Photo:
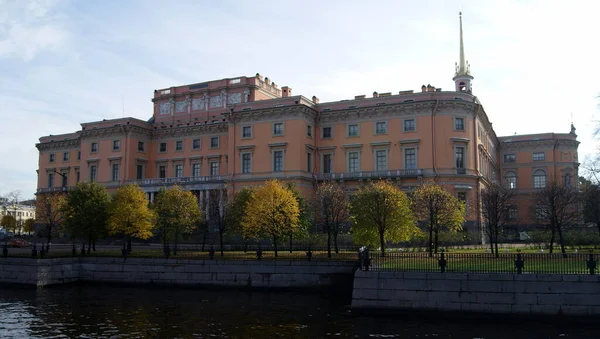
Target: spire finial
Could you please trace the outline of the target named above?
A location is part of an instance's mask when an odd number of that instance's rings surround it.
[[[456,75],[470,75],[470,68],[465,58],[464,47],[463,37],[462,16],[462,12],[463,11],[459,12],[460,32],[460,53],[458,66],[456,70]]]

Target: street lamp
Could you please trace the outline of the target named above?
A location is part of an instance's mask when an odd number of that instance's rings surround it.
[[[53,171],[53,172],[59,175],[63,178],[62,185],[63,188],[66,188],[67,184],[67,181],[68,179],[66,175],[55,170],[57,169],[54,169]]]

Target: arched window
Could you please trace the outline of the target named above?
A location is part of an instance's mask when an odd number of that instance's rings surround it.
[[[533,179],[534,188],[545,188],[546,186],[546,173],[542,170],[537,170],[534,172]]]
[[[515,173],[511,171],[505,173],[505,183],[507,188],[510,189],[516,189],[517,185],[517,177]]]
[[[571,179],[572,179],[570,174],[568,172],[566,175],[565,173],[564,180],[564,186],[567,187],[571,187],[572,185]]]

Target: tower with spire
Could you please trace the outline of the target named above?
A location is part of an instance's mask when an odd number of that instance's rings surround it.
[[[459,63],[455,65],[456,72],[453,78],[455,85],[456,91],[463,92],[472,93],[471,81],[474,79],[470,72],[470,66],[465,58],[463,38],[462,17],[462,12],[459,12],[460,30],[460,52]]]

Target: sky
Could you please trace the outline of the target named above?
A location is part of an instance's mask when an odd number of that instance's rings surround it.
[[[0,190],[0,194],[20,189],[24,198],[33,198],[37,183],[38,152],[35,146],[41,136],[74,132],[80,129],[80,123],[129,116],[147,120],[152,114],[153,89],[259,73],[282,86],[291,86],[294,95],[317,96],[322,102],[351,99],[356,95],[419,89],[426,84],[453,91],[454,66],[459,56],[459,11],[463,12],[465,52],[474,77],[473,92],[482,103],[498,136],[550,132],[568,133],[572,121],[577,129],[580,161],[598,151],[593,132],[600,117],[600,46],[598,42],[600,1],[400,1],[308,0],[300,1],[240,0],[234,1],[156,0],[0,0]]]

